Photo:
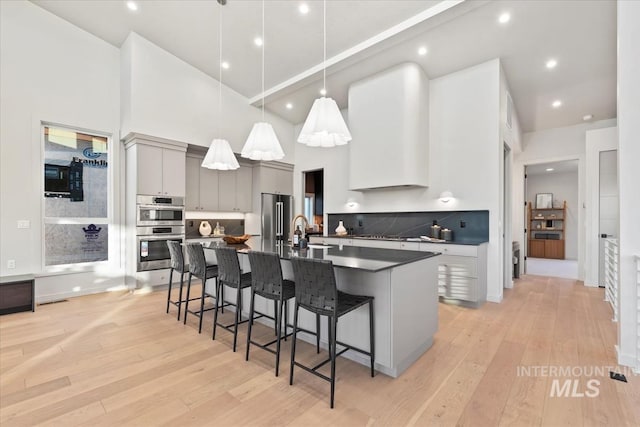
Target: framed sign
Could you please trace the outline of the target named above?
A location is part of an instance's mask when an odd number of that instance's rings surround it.
[[[552,208],[553,206],[553,197],[552,193],[540,193],[536,194],[536,209],[545,209]]]

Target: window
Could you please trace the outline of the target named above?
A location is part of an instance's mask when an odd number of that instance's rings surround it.
[[[308,218],[311,223],[314,223],[313,218],[314,220],[314,213],[315,195],[312,193],[307,193],[306,195],[305,193],[304,204],[304,214],[306,218]]]
[[[44,148],[43,178],[44,182],[44,213],[43,217],[44,243],[44,267],[108,261],[109,202],[108,137],[80,132],[72,129],[44,125],[42,129]]]

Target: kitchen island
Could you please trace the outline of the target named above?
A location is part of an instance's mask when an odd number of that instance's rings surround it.
[[[212,243],[204,249],[208,260],[215,262],[215,246],[222,245],[237,248],[243,272],[250,271],[247,253],[251,250],[279,253],[285,278],[293,280],[293,271],[290,261],[291,257],[302,257],[331,260],[334,264],[338,289],[350,293],[374,296],[374,311],[376,354],[375,366],[378,371],[396,378],[419,358],[433,344],[433,337],[438,327],[438,271],[437,252],[414,251],[329,245],[312,245],[306,250],[295,249],[287,244],[264,241],[254,236],[242,245],[227,245],[223,243]],[[344,316],[338,324],[338,340],[365,349],[369,349],[368,328],[368,314],[365,309],[358,309]],[[299,326],[309,330],[315,330],[315,315],[300,309]],[[368,367],[369,358],[353,351],[343,355]],[[256,310],[272,314],[273,305],[261,299],[256,299]],[[327,332],[325,320],[321,324],[321,343],[326,348]],[[315,345],[315,336],[299,332],[298,337]],[[230,289],[225,294],[226,299],[236,298]],[[288,323],[292,323],[293,309],[290,316]],[[246,314],[248,307],[247,303],[243,309]]]

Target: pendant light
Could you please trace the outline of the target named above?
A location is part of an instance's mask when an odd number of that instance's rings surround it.
[[[253,160],[260,160],[269,161],[282,159],[285,155],[281,147],[272,125],[264,120],[265,110],[265,101],[264,97],[265,87],[265,28],[265,2],[262,0],[262,101],[262,121],[255,123],[241,152],[241,156]]]
[[[209,169],[224,170],[234,170],[239,168],[239,164],[232,150],[228,141],[218,137],[213,140],[202,162],[201,166]],[[221,124],[222,120],[222,10],[223,2],[220,2],[219,21],[219,82],[218,123],[218,135],[220,135]]]
[[[333,147],[339,145],[345,145],[352,139],[351,135],[335,101],[331,98],[325,98],[326,90],[326,0],[323,0],[323,41],[324,45],[323,74],[323,96],[315,100],[305,122],[298,138],[298,142],[313,147]]]

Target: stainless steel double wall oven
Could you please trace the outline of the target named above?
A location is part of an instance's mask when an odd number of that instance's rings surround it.
[[[185,236],[184,213],[184,198],[180,197],[138,195],[136,213],[137,271],[146,271],[166,268],[170,268],[170,257],[167,242],[172,240],[184,243]]]

